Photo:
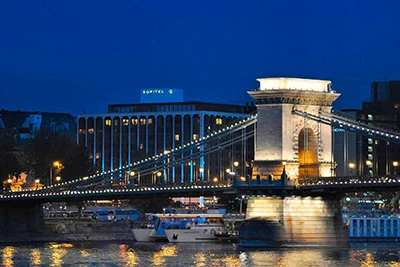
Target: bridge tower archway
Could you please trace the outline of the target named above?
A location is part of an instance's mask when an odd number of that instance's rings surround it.
[[[314,133],[313,129],[307,127],[300,130],[298,140],[299,177],[300,179],[305,178],[312,178],[319,177],[319,172],[318,149],[318,136]]]
[[[261,179],[266,180],[270,174],[274,179],[279,179],[283,171],[284,161],[286,173],[290,179],[302,179],[310,177],[332,176],[332,166],[335,166],[332,154],[332,127],[292,113],[294,109],[318,116],[320,111],[331,112],[332,104],[340,95],[331,89],[331,81],[327,80],[306,79],[300,78],[278,78],[259,78],[260,88],[247,92],[255,101],[257,108],[257,119],[255,143],[255,158],[253,164],[252,180],[259,175]]]

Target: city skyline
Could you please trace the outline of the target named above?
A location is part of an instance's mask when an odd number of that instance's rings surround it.
[[[342,94],[335,105],[334,109],[361,108],[361,102],[370,100],[370,83],[374,80],[379,81],[400,79],[396,67],[400,57],[397,47],[399,39],[396,27],[400,22],[395,12],[400,5],[397,1],[363,1],[363,6],[356,3],[323,3],[313,0],[305,2],[287,3],[271,1],[231,1],[229,5],[207,1],[199,5],[185,1],[165,2],[161,1],[120,3],[109,5],[101,1],[80,3],[70,2],[61,4],[41,1],[33,4],[28,1],[1,3],[0,22],[8,27],[1,28],[0,57],[0,109],[35,111],[66,112],[76,115],[85,113],[105,113],[109,104],[138,103],[140,90],[144,88],[183,88],[186,101],[194,101],[243,104],[251,99],[246,92],[257,87],[256,77],[301,77],[332,80],[334,90]]]

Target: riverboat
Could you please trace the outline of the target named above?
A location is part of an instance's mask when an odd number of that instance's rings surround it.
[[[218,238],[214,235],[221,232],[225,232],[225,226],[222,220],[224,214],[201,214],[194,220],[186,224],[184,228],[170,229],[172,228],[164,229],[165,234],[169,242],[174,243],[188,242],[189,243],[200,243],[217,242]]]

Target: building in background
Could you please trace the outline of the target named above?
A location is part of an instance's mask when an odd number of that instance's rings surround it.
[[[21,144],[25,143],[28,139],[32,137],[35,132],[41,130],[41,129],[49,131],[50,133],[67,134],[74,136],[76,135],[76,118],[70,114],[66,113],[38,112],[14,111],[0,110],[0,128],[14,129],[18,132],[19,136],[19,143]]]
[[[108,113],[102,114],[86,114],[78,116],[78,143],[86,145],[97,171],[102,172],[116,169],[139,160],[163,153],[203,137],[214,131],[221,129],[241,119],[249,117],[249,114],[255,111],[255,106],[249,105],[243,106],[237,105],[196,102],[168,102],[164,103],[122,104],[108,105]],[[226,169],[235,169],[241,177],[246,175],[248,165],[254,154],[254,140],[247,140],[191,161],[185,164],[179,164],[163,171],[161,179],[167,182],[192,182],[200,180],[226,179]]]
[[[400,145],[393,144],[388,141],[375,139],[348,132],[342,132],[340,128],[335,130],[335,158],[338,163],[336,170],[337,176],[342,176],[358,174],[359,175],[383,175],[398,174],[398,169],[400,161]],[[361,110],[342,110],[343,113],[362,122],[383,128],[400,132],[400,81],[389,81],[385,82],[371,82],[371,102],[363,102]]]

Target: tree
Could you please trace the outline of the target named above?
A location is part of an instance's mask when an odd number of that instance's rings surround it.
[[[55,176],[56,174],[61,176],[63,181],[67,181],[92,174],[93,172],[93,168],[86,147],[81,145],[77,145],[75,139],[68,135],[53,134],[41,129],[22,147],[25,154],[27,165],[32,175],[41,179],[42,183],[46,184],[50,184],[50,171]],[[58,162],[57,168],[54,168],[54,162]]]
[[[160,212],[164,209],[162,208],[170,207],[174,205],[174,203],[171,198],[165,197],[161,197],[157,198],[153,198],[135,199],[130,200],[130,204],[136,208],[138,210],[143,213],[147,212],[156,213]]]
[[[10,176],[18,178],[20,173],[23,171],[22,167],[18,161],[16,147],[18,139],[18,135],[15,130],[5,129],[0,129],[0,181],[3,182],[7,180]]]

